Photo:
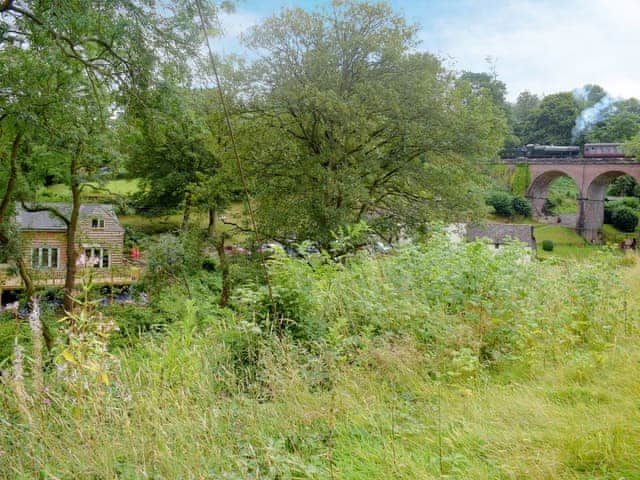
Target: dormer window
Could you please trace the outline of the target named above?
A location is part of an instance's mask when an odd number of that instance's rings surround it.
[[[91,227],[94,229],[103,229],[105,225],[104,223],[104,219],[98,218],[93,218],[91,221]]]

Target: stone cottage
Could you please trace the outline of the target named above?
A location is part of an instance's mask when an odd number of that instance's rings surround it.
[[[16,225],[21,235],[22,254],[33,271],[49,272],[64,271],[67,259],[67,225],[62,219],[47,211],[30,212],[17,205],[16,210]],[[78,254],[97,259],[93,268],[104,270],[124,264],[123,248],[124,240],[124,229],[119,222],[112,205],[106,204],[86,204],[81,206],[75,244]],[[50,203],[42,205],[54,208],[68,218],[71,212],[71,205],[62,203]]]

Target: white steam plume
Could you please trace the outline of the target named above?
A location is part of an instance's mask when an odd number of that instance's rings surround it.
[[[591,127],[604,120],[617,111],[617,107],[613,104],[619,100],[607,94],[605,96],[592,106],[583,110],[576,119],[575,125],[572,131],[572,142],[576,140],[581,134],[591,129]],[[573,92],[575,96],[585,98],[584,86],[583,89],[579,89]]]

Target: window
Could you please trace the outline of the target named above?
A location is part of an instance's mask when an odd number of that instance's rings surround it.
[[[94,218],[93,218],[91,222],[91,224],[92,228],[97,229],[101,229],[105,227],[104,219]]]
[[[85,248],[84,254],[87,261],[92,260],[93,264],[86,266],[91,266],[95,268],[108,268],[110,265],[110,258],[108,250],[109,249],[97,247],[91,248]]]
[[[46,247],[41,247],[37,248],[32,248],[32,266],[34,269],[57,268],[58,266],[58,248]]]

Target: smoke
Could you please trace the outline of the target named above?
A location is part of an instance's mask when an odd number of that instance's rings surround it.
[[[575,125],[572,131],[572,142],[574,142],[584,133],[590,130],[593,126],[602,121],[617,111],[615,104],[619,99],[615,98],[606,93],[598,102],[582,111],[576,119]],[[582,87],[573,91],[574,97],[579,100],[587,101],[590,91],[590,87]]]

